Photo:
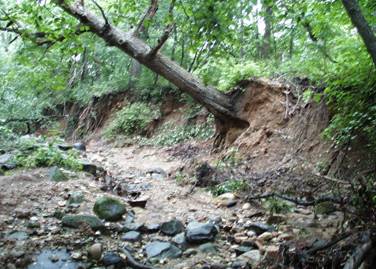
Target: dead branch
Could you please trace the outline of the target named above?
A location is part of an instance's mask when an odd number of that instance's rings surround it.
[[[344,267],[344,269],[355,269],[359,268],[362,263],[365,259],[369,252],[372,248],[373,243],[370,237],[370,233],[366,231],[365,235],[366,234],[365,242],[357,247],[354,252],[351,256],[347,261]]]
[[[144,22],[148,19],[152,19],[156,13],[158,9],[158,0],[151,0],[150,6],[149,7],[140,21],[137,26],[134,33],[135,36],[139,36],[140,32],[143,32],[142,29],[145,28]]]
[[[153,58],[163,46],[168,39],[171,33],[175,26],[175,24],[168,25],[165,29],[163,34],[158,41],[158,43],[154,48],[153,47],[149,53],[148,57]]]
[[[330,248],[335,245],[339,242],[347,238],[353,234],[353,232],[347,232],[330,241],[327,244],[320,246],[315,247],[308,250],[303,253],[306,255],[314,255],[316,252],[325,250],[329,248]]]
[[[307,201],[296,198],[286,196],[281,194],[275,193],[268,193],[262,195],[249,197],[248,196],[247,201],[256,200],[275,197],[276,198],[277,198],[291,202],[297,205],[306,206],[313,206],[323,202],[332,202],[338,204],[343,204],[343,199],[330,196],[325,196],[315,199],[311,201]]]
[[[108,20],[103,9],[95,0],[91,0],[96,6],[100,11],[105,23],[103,29],[104,32],[108,29],[110,25]]]

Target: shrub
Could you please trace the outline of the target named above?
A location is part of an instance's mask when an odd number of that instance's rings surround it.
[[[16,155],[15,159],[17,166],[29,168],[56,166],[62,167],[73,170],[82,170],[82,166],[78,160],[77,152],[73,151],[63,152],[51,144],[46,147],[37,147],[27,151],[22,151]]]
[[[113,136],[117,134],[123,134],[130,135],[138,133],[143,130],[156,114],[147,104],[137,102],[125,107],[116,114],[115,118],[105,132],[105,136],[109,137]]]
[[[214,196],[218,196],[225,193],[230,192],[239,192],[246,191],[249,187],[249,186],[245,180],[229,180],[214,187],[211,191]]]

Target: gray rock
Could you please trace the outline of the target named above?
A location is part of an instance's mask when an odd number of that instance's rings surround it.
[[[73,144],[73,148],[74,148],[81,151],[86,151],[86,147],[84,143],[80,142],[75,143]]]
[[[182,222],[178,220],[174,219],[164,223],[163,222],[160,228],[161,232],[166,235],[171,236],[173,236],[184,231],[184,226]]]
[[[155,233],[157,233],[160,229],[160,224],[146,224],[148,225],[144,225],[141,229],[141,232],[150,234]]]
[[[72,228],[78,228],[82,226],[82,222],[87,224],[94,230],[104,230],[105,228],[104,224],[102,222],[98,217],[91,215],[67,215],[62,218],[62,224],[65,226]]]
[[[10,170],[16,168],[16,165],[14,161],[13,162],[14,155],[7,153],[0,155],[0,170],[5,170],[3,171]]]
[[[98,243],[96,243],[89,247],[88,251],[89,257],[95,260],[100,260],[100,259],[102,255],[102,248],[103,250],[102,244]]]
[[[135,231],[142,231],[144,226],[142,223],[125,222],[125,223],[122,229],[124,232]]]
[[[26,232],[20,231],[14,231],[10,233],[5,237],[8,239],[12,239],[14,240],[21,241],[25,240],[29,238],[29,236]]]
[[[104,219],[108,221],[116,221],[121,220],[123,215],[126,213],[126,209],[124,204],[119,200],[108,196],[103,196],[105,197],[98,198],[95,203],[94,206],[93,210],[94,212],[99,218]]]
[[[213,223],[203,223],[191,222],[187,227],[185,234],[186,238],[189,243],[204,243],[209,241],[213,241],[218,231],[216,227]]]
[[[102,261],[103,265],[108,266],[113,266],[116,268],[123,268],[125,267],[125,263],[123,260],[117,253],[113,252],[106,252],[103,256]]]
[[[190,248],[186,250],[183,254],[183,256],[188,257],[192,256],[197,254],[198,252],[196,249]]]
[[[239,246],[235,248],[234,249],[236,256],[239,256],[247,252],[252,250],[253,249],[255,248],[248,246]]]
[[[48,173],[49,175],[49,180],[56,182],[66,181],[69,180],[68,176],[59,168],[55,166],[50,168]]]
[[[140,240],[141,238],[141,234],[139,232],[135,231],[130,231],[126,233],[120,238],[124,241],[135,242],[136,242]]]
[[[231,269],[250,269],[250,268],[247,262],[245,261],[240,260],[232,262],[231,267]]]
[[[262,223],[249,223],[245,225],[244,228],[254,231],[257,234],[255,235],[259,235],[265,232],[271,232],[275,231],[275,228],[272,226]]]
[[[210,243],[207,243],[203,244],[198,247],[201,252],[204,253],[217,253],[218,249],[217,248],[214,244],[209,242]]]
[[[187,242],[185,237],[185,233],[183,232],[184,233],[180,233],[176,235],[172,238],[172,242],[176,245],[181,249],[186,249],[188,246],[188,242]]]
[[[251,250],[239,256],[238,259],[240,261],[244,261],[248,263],[252,268],[257,266],[259,262],[260,262],[262,258],[261,254],[259,250]]]
[[[168,242],[158,241],[153,241],[155,242],[148,243],[145,247],[145,251],[148,258],[149,259],[170,259],[177,258],[181,256],[182,252],[180,249]]]
[[[80,191],[76,191],[78,192],[70,192],[68,193],[69,197],[68,200],[68,204],[72,205],[73,204],[79,204],[83,202],[84,200],[84,194]]]

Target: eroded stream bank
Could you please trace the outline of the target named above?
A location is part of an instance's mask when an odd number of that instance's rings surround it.
[[[236,193],[225,193],[217,197],[212,195],[209,189],[182,183],[178,176],[183,167],[187,166],[187,159],[183,157],[187,150],[178,154],[170,149],[132,146],[124,148],[113,148],[98,142],[91,144],[83,155],[86,159],[107,171],[106,175],[100,173],[95,176],[87,173],[70,173],[63,171],[70,180],[58,182],[51,181],[51,172],[54,168],[47,169],[19,170],[0,177],[0,196],[1,216],[0,220],[1,244],[0,264],[6,269],[23,268],[33,269],[38,268],[124,268],[128,262],[128,268],[142,268],[132,264],[125,254],[130,253],[135,260],[141,263],[148,263],[158,268],[268,268],[279,259],[282,246],[299,242],[306,247],[324,243],[335,233],[343,215],[332,208],[328,208],[316,215],[311,207],[300,207],[290,204],[284,214],[275,213],[263,204],[257,202],[249,203]],[[98,220],[93,211],[94,204],[102,197],[113,197],[125,204],[126,212],[120,212],[120,220],[111,222]],[[105,209],[110,215],[119,213],[117,207],[110,203]],[[206,155],[205,149],[201,149],[201,157]]]

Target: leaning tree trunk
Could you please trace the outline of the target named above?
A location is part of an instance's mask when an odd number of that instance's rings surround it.
[[[104,21],[103,21],[79,4],[72,5],[68,4],[63,0],[57,0],[56,3],[68,13],[78,19],[82,23],[90,27],[90,31],[102,38],[108,45],[117,47],[134,59],[169,81],[183,91],[190,95],[196,101],[208,109],[214,115],[217,129],[216,146],[222,146],[228,130],[232,128],[246,128],[249,124],[246,120],[242,119],[234,110],[233,99],[210,86],[205,86],[200,80],[173,61],[159,52],[159,50],[164,42],[160,42],[154,49],[149,46],[132,32],[125,32],[111,25],[104,16]]]
[[[342,0],[343,5],[345,8],[353,24],[357,29],[366,46],[367,49],[372,58],[375,65],[376,67],[376,37],[371,28],[367,22],[361,11],[360,7],[357,1],[358,0]]]

